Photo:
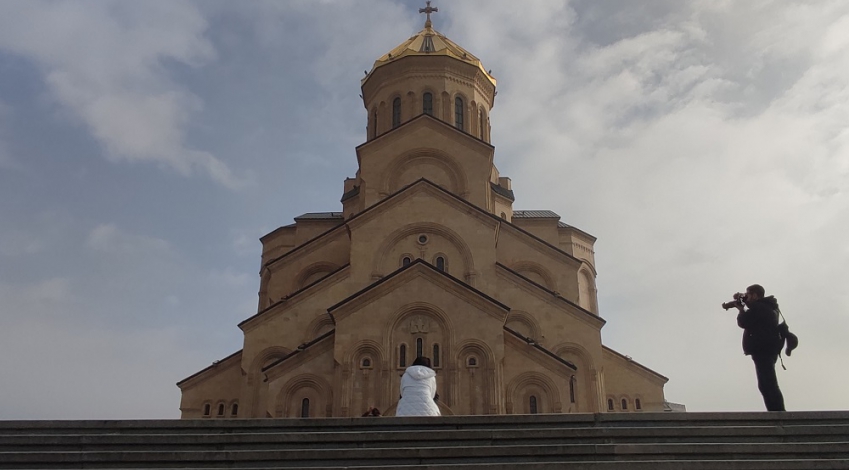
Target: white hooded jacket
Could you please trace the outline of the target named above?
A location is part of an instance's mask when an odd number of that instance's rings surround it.
[[[398,404],[395,415],[398,416],[439,416],[440,412],[437,405],[434,400],[437,388],[434,370],[425,366],[414,365],[407,368],[401,379],[401,398]]]

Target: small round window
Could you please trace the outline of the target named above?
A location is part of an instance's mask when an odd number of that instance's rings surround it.
[[[427,235],[421,234],[423,235],[419,235],[418,239],[418,243],[424,245],[422,244],[426,244],[428,242],[428,238]]]

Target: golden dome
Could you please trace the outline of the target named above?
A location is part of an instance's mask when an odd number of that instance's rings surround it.
[[[440,33],[433,29],[428,20],[424,29],[376,60],[372,69],[362,81],[364,83],[376,69],[380,67],[408,56],[447,56],[470,64],[478,67],[495,87],[496,80],[483,66],[479,59]]]

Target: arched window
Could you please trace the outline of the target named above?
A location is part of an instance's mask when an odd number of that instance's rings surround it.
[[[438,344],[434,344],[433,347],[433,353],[432,364],[434,368],[440,367],[440,349]]]
[[[365,358],[363,358],[361,362],[361,368],[366,369],[371,368],[372,366],[371,359],[367,357]]]
[[[223,403],[222,403],[218,405],[218,416],[222,416],[224,415],[225,407]]]
[[[433,95],[429,92],[423,93],[423,113],[433,116]]]
[[[375,108],[372,113],[373,117],[372,126],[372,138],[376,138],[378,134],[378,110]]]
[[[467,361],[467,365],[470,367],[476,367],[477,365],[477,361],[475,357],[469,357]]]
[[[399,367],[406,367],[406,350],[407,348],[405,344],[401,344],[399,348]]]
[[[641,410],[641,400],[638,398],[636,398],[635,401],[635,409],[637,410]]]
[[[393,100],[392,109],[392,127],[394,128],[398,127],[401,123],[401,98],[397,97]]]
[[[211,411],[211,406],[209,403],[205,403],[203,409],[203,415],[205,416],[209,416]]]
[[[310,402],[309,398],[303,398],[301,406],[301,416],[302,418],[306,418],[310,417]]]
[[[608,399],[607,401],[608,407],[608,411],[614,411],[614,403],[613,399]]]
[[[507,219],[507,216],[505,212],[501,212],[501,218],[505,220]]]
[[[436,258],[436,268],[440,271],[445,271],[445,258],[441,256],[440,256]]]
[[[231,407],[231,415],[232,417],[236,417],[238,414],[238,405],[237,403],[233,403]]]
[[[421,338],[417,338],[416,341],[416,357],[420,357],[423,356],[423,339]]]
[[[621,401],[621,406],[622,410],[627,410],[628,408],[627,398],[626,400],[624,397]]]
[[[570,401],[571,403],[575,403],[575,383],[576,379],[574,375],[572,375],[570,379]]]
[[[410,257],[404,257],[402,260],[402,266],[406,266],[410,265],[412,261]]]
[[[455,127],[461,130],[465,129],[464,128],[464,103],[462,97],[455,97]]]
[[[529,399],[529,403],[530,413],[532,414],[536,414],[538,413],[537,400],[536,396],[531,395]]]

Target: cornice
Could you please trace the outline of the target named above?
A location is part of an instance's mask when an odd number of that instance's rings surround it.
[[[336,270],[320,278],[306,286],[294,292],[287,295],[282,299],[267,307],[256,314],[244,320],[237,325],[244,333],[254,329],[258,326],[274,317],[287,311],[325,289],[340,282],[349,277],[350,273],[350,264],[346,264]]]
[[[499,321],[503,323],[510,310],[510,307],[445,272],[440,271],[434,266],[419,258],[409,265],[402,267],[390,274],[327,309],[336,322],[342,321],[350,315],[360,310],[363,306],[373,302],[403,285],[414,281],[420,278],[440,286],[459,298],[473,305]]]
[[[476,66],[461,62],[457,63],[455,59],[444,57],[431,57],[409,56],[398,59],[391,64],[384,65],[375,71],[361,87],[364,96],[372,97],[383,88],[395,83],[413,78],[447,78],[474,88],[482,94],[488,101],[489,108],[493,108],[496,86],[485,77],[485,72]],[[424,61],[430,62],[434,65],[423,65]]]
[[[301,344],[295,350],[267,366],[263,367],[261,371],[264,376],[264,381],[269,381],[280,376],[301,364],[333,349],[334,345],[334,340],[329,338],[335,336],[335,328],[306,343]]]
[[[554,254],[559,258],[566,261],[573,266],[579,268],[582,263],[580,259],[557,247],[528,231],[521,228],[507,221],[502,221],[504,226],[509,230],[513,230],[523,235],[527,236],[532,243],[526,243],[526,245],[535,249],[541,253]]]
[[[581,307],[573,302],[563,297],[558,293],[543,286],[500,263],[496,261],[496,274],[505,279],[509,280],[527,292],[548,303],[553,306],[570,314],[575,318],[595,328],[601,329],[606,324],[606,320]]]
[[[658,383],[663,384],[667,383],[669,379],[655,371],[612,349],[602,344],[602,349],[603,353],[606,353],[611,357],[626,365],[627,367],[635,369],[640,372],[644,376]]]
[[[241,355],[243,351],[240,350],[220,360],[215,361],[209,366],[176,383],[176,384],[182,391],[195,386],[211,377],[210,373],[215,372],[220,373],[240,364],[241,362]]]
[[[286,253],[266,262],[263,268],[268,270],[272,273],[279,271],[283,265],[282,261],[290,261],[307,255],[316,251],[330,243],[335,241],[333,235],[341,235],[333,232],[343,232],[345,225],[344,221],[340,221],[340,224],[335,226],[305,242],[295,247]]]
[[[484,216],[479,212],[482,210],[465,200],[444,189],[440,188],[428,180],[424,179],[420,179],[410,184],[387,196],[379,202],[369,208],[370,210],[380,205],[384,209],[372,211],[370,215],[361,217],[353,218],[348,222],[349,227],[353,230],[367,223],[377,217],[382,213],[391,208],[397,206],[423,192],[427,193],[458,211],[478,220],[484,224],[493,228],[497,225],[492,218]],[[462,205],[456,204],[457,200],[465,202],[469,205]],[[417,186],[422,182],[428,183],[424,186]],[[357,215],[366,213],[364,211]]]
[[[557,356],[543,347],[535,343],[529,342],[520,334],[504,326],[505,333],[504,336],[506,345],[514,346],[517,351],[539,364],[560,375],[567,378],[578,370],[575,365]]]
[[[361,150],[365,150],[368,147],[379,147],[385,145],[392,140],[385,138],[388,136],[398,136],[402,135],[404,129],[409,131],[414,127],[413,123],[417,123],[422,120],[427,120],[425,125],[432,126],[433,131],[449,130],[455,134],[448,134],[464,138],[475,146],[483,146],[490,152],[488,157],[490,161],[494,160],[494,153],[495,147],[491,144],[463,130],[459,129],[444,121],[434,116],[422,113],[414,117],[398,126],[362,143],[355,148],[358,161],[358,166],[361,166]],[[467,147],[472,146],[463,144]]]

